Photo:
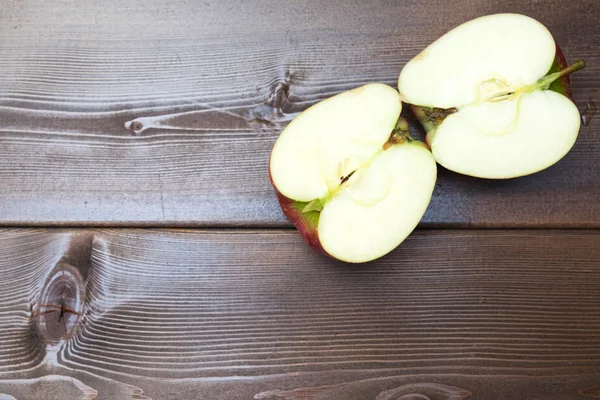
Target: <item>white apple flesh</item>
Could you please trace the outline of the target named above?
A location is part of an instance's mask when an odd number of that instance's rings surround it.
[[[295,118],[280,135],[272,151],[270,162],[270,175],[284,213],[296,226],[310,245],[325,252],[334,258],[353,263],[367,262],[383,256],[399,245],[415,228],[425,212],[430,201],[436,178],[436,164],[426,145],[409,137],[406,122],[400,119],[401,101],[397,91],[385,84],[368,84],[317,103]]]
[[[535,173],[552,165],[565,156],[575,143],[580,127],[580,117],[578,109],[568,97],[548,89],[552,79],[562,78],[557,74],[544,78],[555,61],[557,48],[551,33],[540,23],[529,17],[517,14],[497,14],[483,17],[464,23],[442,36],[406,65],[400,73],[398,87],[404,101],[426,108],[448,110],[439,123],[429,126],[427,140],[438,163],[453,171],[471,176],[494,179],[511,178]],[[568,73],[584,66],[580,63]]]

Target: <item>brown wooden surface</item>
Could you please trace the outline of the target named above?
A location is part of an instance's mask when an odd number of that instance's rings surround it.
[[[439,35],[471,18],[494,12],[523,12],[542,21],[552,32],[569,60],[585,57],[589,67],[573,76],[573,94],[585,120],[576,146],[566,158],[548,170],[531,177],[497,182],[462,177],[442,170],[431,205],[422,226],[535,227],[600,227],[600,117],[594,117],[600,79],[600,5],[597,0],[563,1],[472,0],[394,1],[335,0],[331,1],[134,1],[2,0],[0,12],[0,225],[224,226],[269,227],[289,226],[279,209],[266,173],[270,150],[279,132],[294,115],[320,99],[377,80],[394,86],[402,66]]]
[[[168,399],[370,400],[445,399],[580,399],[597,396],[600,391],[600,283],[598,268],[600,257],[600,231],[493,230],[418,231],[393,253],[367,266],[348,266],[312,252],[294,231],[269,231],[28,230],[6,229],[0,236],[0,392],[18,399],[83,398],[86,393],[99,399],[141,398]],[[59,312],[40,314],[40,303],[69,306],[79,320],[58,320]],[[75,300],[77,293],[83,293],[79,305]]]
[[[600,117],[596,116],[600,78],[600,2],[545,0],[320,1],[68,0],[0,0],[0,227],[0,257],[0,400],[15,399],[389,400],[573,400],[600,397],[600,229],[545,230],[549,228],[600,228]],[[431,41],[463,21],[494,12],[521,12],[538,19],[550,29],[569,60],[585,58],[589,66],[572,77],[573,94],[584,120],[574,149],[554,167],[533,176],[507,181],[487,181],[460,176],[441,169],[433,199],[421,227],[542,228],[529,230],[419,230],[391,254],[369,265],[347,266],[311,251],[281,214],[267,177],[268,157],[277,135],[295,115],[320,99],[375,80],[393,85],[403,65]],[[27,226],[113,226],[127,229],[21,229]],[[134,226],[232,228],[197,230],[133,230]],[[411,120],[414,135],[422,137],[422,130]]]

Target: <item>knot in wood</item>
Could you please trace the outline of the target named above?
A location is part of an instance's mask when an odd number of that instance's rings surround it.
[[[281,114],[284,114],[290,112],[293,105],[290,100],[291,92],[296,80],[294,76],[288,70],[283,78],[274,83],[271,89],[271,94],[269,98],[269,105],[270,105]]]
[[[142,122],[137,119],[133,119],[135,120],[128,121],[123,125],[126,129],[138,134],[145,130],[146,128],[143,122]]]
[[[85,283],[81,274],[77,268],[65,263],[59,263],[49,275],[45,282],[40,294],[39,302],[33,306],[32,315],[39,334],[47,344],[56,344],[69,339],[81,320],[85,298]]]

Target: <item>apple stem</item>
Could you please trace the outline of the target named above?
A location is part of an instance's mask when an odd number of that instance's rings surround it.
[[[548,75],[542,78],[534,85],[534,89],[543,88],[548,87],[552,82],[565,76],[575,72],[585,67],[585,62],[583,59],[579,59],[574,63],[558,72]]]
[[[579,59],[571,65],[557,72],[548,75],[540,79],[534,84],[526,86],[518,90],[498,93],[485,100],[488,102],[493,102],[505,100],[526,92],[529,92],[540,89],[547,89],[551,83],[565,76],[575,72],[585,67],[585,62],[583,59]]]

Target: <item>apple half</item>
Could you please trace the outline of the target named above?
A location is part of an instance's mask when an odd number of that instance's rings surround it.
[[[283,211],[311,246],[339,260],[354,263],[366,262],[381,257],[395,248],[413,231],[424,214],[431,199],[436,179],[436,163],[426,145],[410,137],[406,121],[400,117],[402,105],[399,93],[386,84],[372,83],[337,95],[315,104],[296,117],[281,133],[272,150],[269,167],[271,180]]]
[[[528,175],[549,167],[566,155],[575,143],[580,127],[580,113],[571,99],[568,74],[584,67],[584,60],[579,60],[570,67],[566,67],[564,57],[547,28],[532,18],[517,14],[494,14],[468,21],[445,34],[404,66],[399,76],[398,87],[403,100],[409,103],[427,132],[426,140],[437,162],[451,171],[482,178],[502,179]]]

